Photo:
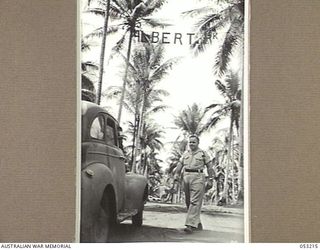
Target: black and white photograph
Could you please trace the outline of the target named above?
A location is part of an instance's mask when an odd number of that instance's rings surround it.
[[[81,70],[81,206],[80,241],[89,243],[154,242],[237,243],[245,242],[245,205],[246,195],[245,180],[247,171],[244,162],[244,135],[245,21],[246,0],[82,0],[80,8]]]

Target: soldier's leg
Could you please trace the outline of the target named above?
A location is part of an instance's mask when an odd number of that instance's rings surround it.
[[[192,176],[192,180],[190,180],[190,203],[187,216],[185,225],[187,226],[191,226],[197,228],[199,223],[201,223],[200,219],[200,215],[201,209],[204,193],[204,178],[202,174],[195,174]]]
[[[185,201],[187,209],[189,209],[190,203],[190,186],[189,181],[190,177],[189,179],[190,176],[186,174],[185,175],[183,179],[183,185],[185,196]]]

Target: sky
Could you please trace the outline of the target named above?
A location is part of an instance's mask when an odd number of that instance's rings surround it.
[[[182,56],[180,63],[173,67],[169,75],[159,83],[158,88],[165,89],[171,94],[164,99],[164,103],[171,108],[154,116],[155,121],[159,122],[167,133],[163,140],[165,147],[160,156],[165,163],[168,156],[168,152],[172,146],[169,142],[174,141],[182,132],[174,128],[173,120],[175,115],[180,111],[195,103],[204,108],[213,103],[223,103],[224,99],[217,90],[214,84],[215,80],[219,79],[213,73],[213,67],[215,55],[219,48],[221,37],[214,42],[204,53],[194,56],[188,44],[189,38],[188,33],[194,33],[194,23],[198,20],[196,17],[190,18],[182,17],[181,12],[206,6],[213,2],[212,0],[171,0],[154,16],[165,20],[173,25],[162,30],[146,29],[147,33],[152,31],[163,32],[171,32],[167,39],[170,43],[165,45],[165,59]],[[119,59],[115,58],[111,60],[106,60],[105,67],[106,76],[103,82],[103,90],[112,85],[122,86],[123,62]],[[82,34],[85,35],[94,29],[103,25],[103,19],[91,14],[83,13],[81,18]],[[229,127],[229,120],[225,119],[214,129],[204,134],[200,139],[200,147],[206,150],[210,145],[217,131]],[[90,41],[93,45],[90,51],[83,54],[81,59],[93,61],[99,64],[100,48],[100,39],[94,39]],[[109,58],[110,52],[120,35],[107,36],[106,58]],[[102,105],[107,106],[111,109],[111,113],[117,118],[118,105],[114,102],[102,100]],[[231,63],[231,68],[236,71],[241,67],[242,62],[237,51]],[[181,33],[183,45],[182,46],[177,39],[174,45],[174,33]],[[123,111],[122,121],[126,121],[129,117],[127,113]],[[164,164],[164,168],[168,167]]]

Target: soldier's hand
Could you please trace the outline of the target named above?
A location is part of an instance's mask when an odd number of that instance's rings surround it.
[[[178,191],[178,180],[174,180],[171,190],[172,190],[172,193],[177,193]]]
[[[213,186],[213,180],[212,179],[208,179],[208,180],[205,187],[205,191],[206,191],[210,190]]]

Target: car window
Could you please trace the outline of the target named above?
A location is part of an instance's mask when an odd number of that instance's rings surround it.
[[[104,140],[105,137],[104,126],[105,128],[104,123],[105,125],[104,117],[102,116],[97,116],[92,123],[90,130],[90,136],[95,139],[102,140]]]
[[[113,145],[117,145],[116,135],[115,124],[113,120],[108,118],[107,120],[106,129],[107,139],[107,143]]]

